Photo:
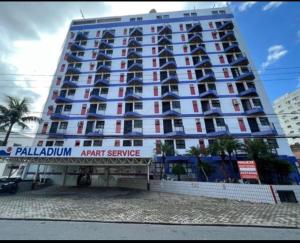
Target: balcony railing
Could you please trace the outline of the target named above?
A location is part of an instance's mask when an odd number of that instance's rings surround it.
[[[176,117],[181,115],[181,109],[179,108],[175,108],[168,110],[164,112],[163,111],[163,116],[168,117]]]
[[[80,74],[81,72],[80,73],[80,68],[76,68],[76,67],[69,66],[67,69],[66,74]]]
[[[86,131],[86,136],[89,137],[102,137],[104,133],[104,128],[95,128],[90,131]]]
[[[258,106],[256,107],[250,107],[245,110],[245,113],[248,115],[255,115],[253,114],[257,115],[260,114],[264,114],[264,109],[262,107]]]
[[[63,83],[62,88],[77,88],[78,86],[76,82],[69,80],[64,80]]]
[[[216,29],[220,30],[231,30],[235,27],[234,26],[232,21],[227,21],[221,25]]]
[[[237,59],[233,59],[229,64],[232,66],[237,66],[242,65],[242,66],[250,64],[249,63],[248,58],[243,56],[238,57]]]
[[[62,96],[60,95],[56,97],[55,102],[56,103],[71,103],[73,102],[72,98],[74,97],[72,96]]]
[[[139,27],[132,29],[129,34],[129,36],[142,36],[143,34],[142,28],[137,28]]]
[[[56,138],[64,137],[65,134],[67,134],[67,129],[58,129],[55,131],[51,131],[51,128],[49,132],[49,137],[55,138],[58,137]]]
[[[70,112],[55,112],[51,114],[50,119],[53,120],[65,120],[69,118]]]
[[[83,40],[87,40],[88,39],[88,35],[82,32],[78,32],[75,39],[77,41]]]
[[[108,86],[109,84],[109,79],[100,77],[95,76],[97,77],[95,77],[94,86],[97,87],[104,86]]]
[[[188,42],[191,43],[202,43],[203,41],[203,40],[202,36],[198,34],[196,34],[192,35],[190,38],[189,36]]]
[[[221,116],[222,114],[221,108],[217,107],[213,107],[209,108],[203,112],[204,116]]]
[[[177,138],[183,137],[185,134],[184,127],[182,126],[175,126],[173,131],[171,132],[166,133],[164,134],[168,137]]]
[[[115,35],[113,31],[109,30],[104,30],[102,36],[104,38],[114,38]]]
[[[142,93],[138,92],[129,92],[127,93],[126,91],[124,99],[127,100],[138,100],[142,99]]]
[[[160,52],[159,50],[158,56],[161,57],[167,57],[174,56],[173,52],[168,48],[163,48]]]
[[[105,110],[104,110],[88,109],[86,116],[89,119],[99,119],[97,118],[102,119],[105,115]]]
[[[205,91],[201,93],[200,94],[200,98],[214,98],[218,97],[217,92],[216,90],[208,90],[206,91]]]
[[[134,50],[128,50],[127,57],[128,59],[141,58],[142,58],[142,52],[138,52]]]
[[[113,49],[113,45],[109,43],[106,41],[104,41],[102,40],[99,45],[99,49]]]
[[[256,88],[249,88],[245,90],[240,92],[239,91],[239,95],[242,97],[251,96],[256,96],[258,95],[257,92]]]
[[[229,31],[221,37],[220,38],[221,41],[235,41],[236,39],[236,38],[233,31]]]
[[[172,34],[172,29],[170,25],[166,25],[164,26],[158,31],[158,35],[161,35]]]
[[[174,61],[167,61],[166,63],[161,66],[160,67],[161,70],[176,69],[177,67],[176,62]]]
[[[198,62],[194,65],[195,67],[195,68],[210,67],[212,66],[212,64],[210,60],[211,59],[206,59],[202,60],[198,60],[200,61]]]
[[[112,58],[112,57],[100,51],[99,51],[97,56],[97,60],[101,60],[99,61],[106,60],[111,60]]]
[[[91,92],[89,99],[89,101],[106,101],[107,94],[103,94],[95,93]]]
[[[273,135],[277,135],[277,132],[273,124],[273,127],[272,125],[268,125],[262,126],[263,125],[258,125],[259,129],[260,130],[256,132],[252,132],[253,135],[260,136]]]
[[[195,32],[201,32],[202,31],[202,27],[200,23],[198,23],[193,25],[186,31],[190,33]]]
[[[234,78],[236,80],[234,81],[249,80],[254,80],[255,78],[255,77],[252,71],[249,71],[242,73]]]
[[[209,73],[201,77],[197,78],[197,82],[212,82],[216,80],[214,73]]]
[[[143,135],[143,128],[132,128],[132,131],[129,132],[125,132],[124,130],[124,135],[127,137],[138,137]]]
[[[199,46],[195,48],[191,51],[191,55],[197,55],[206,54],[206,50],[205,47],[201,46]]]
[[[214,128],[214,131],[207,131],[207,136],[214,137],[222,136],[226,136],[230,134],[227,126],[218,126]]]
[[[103,65],[98,65],[96,71],[98,73],[107,73],[111,71],[111,67],[109,65],[101,64]]]
[[[128,43],[128,47],[141,47],[142,45],[143,44],[135,39],[129,39]]]
[[[73,62],[82,62],[82,59],[78,57],[77,56],[70,53],[69,52],[66,56],[66,59],[67,61],[72,63]]]
[[[133,76],[135,77],[127,78],[127,84],[130,85],[134,85],[143,84],[143,78],[140,76]]]
[[[70,47],[70,50],[73,51],[83,51],[86,49],[84,47],[76,43],[72,43]]]
[[[167,92],[163,94],[162,95],[162,99],[179,99],[179,92],[177,91],[171,91]]]
[[[143,71],[143,64],[135,62],[133,63],[128,65],[128,69],[126,70],[131,71]]]
[[[137,118],[141,117],[141,114],[137,113],[139,112],[133,111],[125,111],[124,117],[129,118]]]
[[[224,48],[224,52],[227,53],[241,52],[241,51],[238,44],[235,43],[228,46],[229,47]]]
[[[164,84],[169,84],[178,83],[179,81],[178,76],[176,75],[170,75],[160,81]]]
[[[158,41],[158,45],[168,45],[172,44],[172,40],[169,38],[165,36],[163,36],[159,38]]]

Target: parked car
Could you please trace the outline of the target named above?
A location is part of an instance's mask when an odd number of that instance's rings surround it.
[[[0,193],[9,193],[13,194],[17,192],[18,188],[18,183],[16,182],[10,182],[2,184],[0,189]]]

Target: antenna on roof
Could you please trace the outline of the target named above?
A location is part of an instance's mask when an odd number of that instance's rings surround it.
[[[215,8],[215,4],[214,2],[213,8]]]
[[[83,13],[81,9],[80,10],[81,14],[83,19],[85,19]]]

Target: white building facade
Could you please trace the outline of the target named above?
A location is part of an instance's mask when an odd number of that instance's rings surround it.
[[[291,145],[298,144],[296,143],[300,144],[300,114],[300,88],[295,91],[290,93],[288,93],[280,97],[274,101],[273,106],[274,109],[276,114],[278,114],[279,121],[282,128],[284,132],[288,137],[288,143]]]
[[[155,153],[159,156],[160,152],[158,148],[160,143],[168,143],[173,146],[175,155],[184,155],[191,146],[208,146],[214,139],[224,135],[230,135],[242,140],[254,137],[263,137],[267,142],[275,144],[278,155],[293,156],[285,139],[275,137],[282,133],[276,116],[268,116],[274,113],[266,95],[261,81],[255,69],[232,14],[228,8],[216,8],[184,11],[145,14],[106,18],[78,20],[72,21],[42,115],[43,122],[39,128],[33,146],[50,147],[54,146],[126,149],[140,149],[147,150],[150,157]],[[59,176],[69,170],[73,176],[68,183],[74,185],[79,167],[70,167],[65,171],[63,166],[57,165],[44,168],[56,180],[62,180]],[[139,169],[124,171],[116,169],[114,173],[119,176],[126,174],[137,175],[145,173]],[[98,171],[90,168],[97,177],[91,180],[100,181],[99,177],[109,173],[103,168]],[[33,174],[37,167],[32,166],[28,173]],[[192,172],[193,168],[187,168],[188,172]]]

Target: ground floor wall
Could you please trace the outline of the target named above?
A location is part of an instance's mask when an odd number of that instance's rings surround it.
[[[296,185],[289,185],[285,186],[279,185],[259,185],[247,184],[225,183],[196,182],[178,181],[154,180],[150,180],[150,190],[152,191],[174,193],[195,196],[202,196],[216,198],[233,199],[231,200],[248,201],[258,203],[266,203],[275,204],[281,202],[279,196],[279,191],[293,191],[297,200],[300,204],[300,186]],[[120,187],[136,189],[140,189],[147,190],[147,181],[143,179],[122,178],[118,180],[118,186]]]

